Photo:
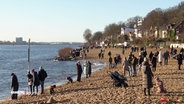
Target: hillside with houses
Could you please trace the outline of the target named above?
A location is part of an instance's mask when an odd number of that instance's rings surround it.
[[[151,11],[144,17],[137,16],[130,18],[125,22],[120,21],[120,22],[107,25],[104,29],[104,31],[99,31],[92,33],[91,29],[86,29],[83,34],[84,38],[88,44],[88,45],[99,46],[115,46],[131,44],[136,45],[146,46],[151,45],[149,46],[161,45],[165,45],[165,46],[172,43],[184,43],[184,2],[180,2],[177,6],[171,7],[167,9],[163,9],[157,8]]]

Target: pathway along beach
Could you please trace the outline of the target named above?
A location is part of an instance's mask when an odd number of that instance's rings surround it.
[[[110,69],[108,68],[108,64],[104,69],[94,72],[90,78],[82,78],[81,82],[75,82],[71,84],[65,84],[61,86],[58,86],[55,90],[55,94],[50,96],[48,88],[47,90],[46,90],[44,95],[32,96],[22,96],[17,100],[7,100],[3,102],[0,103],[3,104],[39,104],[48,103],[48,99],[53,100],[49,103],[68,104],[90,104],[88,103],[95,104],[158,104],[160,103],[160,99],[163,98],[175,100],[180,99],[184,99],[184,66],[182,66],[182,70],[179,71],[178,68],[177,64],[177,60],[175,59],[170,58],[168,64],[169,65],[163,65],[161,66],[157,64],[157,70],[158,71],[154,72],[154,76],[159,76],[160,78],[164,83],[164,85],[167,91],[167,93],[158,93],[156,92],[155,81],[153,81],[154,85],[154,86],[151,90],[151,96],[144,96],[143,92],[142,83],[142,75],[139,71],[137,76],[130,79],[128,76],[128,81],[129,87],[126,89],[122,87],[115,87],[112,85],[113,81],[110,77],[108,71],[112,72],[117,71],[121,74],[123,74],[122,65],[123,64],[118,64],[117,68]],[[99,60],[104,62],[108,62],[108,53],[110,50],[112,54],[112,58],[116,54],[121,54],[121,49],[107,48],[105,51],[104,59],[98,59],[98,54],[100,51],[100,49],[94,49],[90,50],[87,56],[87,60]],[[130,49],[129,49],[125,51],[125,55],[121,55],[122,59],[126,56],[127,58],[129,51],[130,53]],[[155,48],[151,49],[147,49],[148,56],[151,50],[154,52]],[[132,53],[137,57],[138,57],[138,53]],[[162,52],[166,51],[162,48]]]

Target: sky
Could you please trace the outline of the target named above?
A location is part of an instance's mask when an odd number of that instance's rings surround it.
[[[136,16],[140,16],[144,17],[152,10],[156,8],[166,9],[178,5],[183,0],[0,0],[0,41],[15,41],[15,37],[23,37],[23,40],[28,41],[29,37],[33,42],[84,42],[83,34],[86,29],[90,29],[94,33],[98,31],[104,31],[104,27],[112,23],[125,22],[129,18]]]

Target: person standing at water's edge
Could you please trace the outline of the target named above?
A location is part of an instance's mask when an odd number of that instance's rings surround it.
[[[47,78],[47,73],[46,72],[41,65],[39,69],[38,76],[40,81],[41,87],[41,94],[44,94],[44,83],[46,76]]]
[[[29,70],[27,75],[28,81],[28,83],[30,94],[32,94],[33,81],[33,76],[30,72]]]
[[[81,80],[82,68],[82,67],[79,60],[76,65],[77,67],[77,81],[80,82]]]
[[[38,93],[38,87],[40,84],[37,72],[35,71],[33,70],[35,69],[32,69],[33,81],[33,94],[37,95]],[[36,89],[36,94],[35,91],[35,87]]]
[[[17,93],[19,86],[18,80],[16,75],[13,73],[11,74],[12,78],[11,88],[13,92],[11,96],[12,99],[17,99],[18,94]]]
[[[87,60],[85,63],[84,61],[83,67],[83,71],[86,76],[87,79],[88,77],[88,65]]]
[[[89,60],[88,62],[88,75],[90,78],[92,71],[92,69],[91,64],[92,64]]]

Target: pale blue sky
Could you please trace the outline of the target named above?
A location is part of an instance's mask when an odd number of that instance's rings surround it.
[[[84,30],[88,28],[92,30],[92,33],[99,31],[103,31],[106,25],[113,23],[117,23],[120,21],[126,21],[128,18],[133,17],[138,15],[144,17],[153,9],[158,8],[164,9],[178,5],[182,0],[0,0],[0,40],[6,40],[15,41],[15,37],[23,37],[27,41],[30,37],[32,41],[43,42],[62,42],[60,41],[69,42],[84,42],[83,35]]]

